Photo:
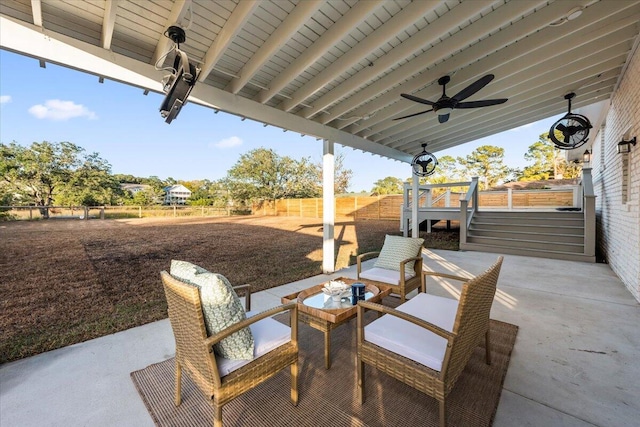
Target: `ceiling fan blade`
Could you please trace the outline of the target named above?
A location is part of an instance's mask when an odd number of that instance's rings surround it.
[[[405,98],[413,101],[416,102],[432,106],[436,103],[422,98],[421,98],[408,94],[406,94],[402,93],[401,96]]]
[[[444,123],[448,121],[450,116],[450,114],[446,114],[442,115],[438,115],[438,119],[439,123]]]
[[[495,78],[493,74],[489,74],[477,80],[456,94],[451,98],[460,101],[461,101],[471,96],[480,90]]]
[[[562,132],[563,132],[567,129],[565,125],[561,123],[556,126],[556,129]]]
[[[428,110],[416,113],[409,115],[396,118],[392,119],[393,120],[399,120],[408,118],[423,114],[429,112],[433,111],[433,109],[430,109]]]
[[[502,99],[482,100],[478,101],[474,101],[458,103],[454,108],[458,108],[465,109],[483,107],[496,105],[504,103],[509,99],[504,98]]]

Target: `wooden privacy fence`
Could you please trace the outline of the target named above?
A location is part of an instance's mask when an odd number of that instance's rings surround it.
[[[335,199],[335,207],[336,217],[359,219],[398,219],[403,200],[402,195],[386,195],[388,196],[356,197],[341,197]],[[253,210],[254,214],[286,216],[296,216],[318,218],[322,218],[323,212],[323,200],[319,198],[310,198],[306,199],[281,199],[274,202],[270,201],[265,201],[258,205],[254,205]]]
[[[479,203],[480,209],[509,209],[548,208],[574,206],[579,206],[576,202],[576,192],[570,188],[560,190],[529,190],[485,191],[479,193]],[[356,219],[377,219],[400,220],[403,201],[402,194],[366,197],[360,196],[335,198],[335,207],[336,217]],[[274,202],[266,201],[253,206],[253,214],[284,216],[295,216],[317,218],[322,218],[323,200],[319,198],[309,198],[305,199],[281,199]],[[449,199],[451,207],[460,207],[459,199],[462,193],[451,193]],[[445,207],[445,198],[434,195],[433,207]]]
[[[253,206],[251,212],[235,210],[231,207],[221,208],[209,206],[77,206],[66,207],[58,206],[41,207],[35,206],[0,206],[0,219],[18,220],[23,219],[42,219],[46,210],[50,218],[70,218],[81,219],[98,218],[103,219],[157,217],[174,217],[197,216],[205,217],[249,214],[322,218],[323,212],[323,201],[320,197],[306,199],[283,199],[272,202],[263,202]],[[550,190],[525,190],[487,191],[479,193],[479,209],[511,209],[546,208],[580,206],[580,193],[577,186],[572,189]],[[363,196],[341,197],[335,199],[335,210],[337,218],[396,220],[400,220],[403,201],[403,194],[379,196]],[[459,207],[461,193],[451,192],[447,194],[441,189],[436,189],[431,193],[432,207]]]

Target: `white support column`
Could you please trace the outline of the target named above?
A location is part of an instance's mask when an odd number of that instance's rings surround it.
[[[327,274],[335,272],[335,244],[334,235],[335,213],[334,177],[335,173],[334,142],[325,139],[323,142],[323,234],[323,272]]]
[[[419,191],[419,177],[412,173],[412,232],[411,237],[415,238],[419,237],[418,209],[420,196]]]

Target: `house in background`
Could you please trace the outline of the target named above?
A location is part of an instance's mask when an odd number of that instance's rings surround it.
[[[187,188],[180,184],[175,184],[177,185],[168,186],[163,189],[165,191],[165,195],[163,200],[163,204],[168,205],[182,205],[186,204],[187,199],[191,196],[191,191]]]

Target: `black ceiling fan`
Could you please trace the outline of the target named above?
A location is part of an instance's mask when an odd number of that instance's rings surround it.
[[[548,135],[554,144],[556,148],[567,150],[574,149],[584,144],[588,141],[589,131],[593,127],[587,117],[583,115],[577,114],[571,112],[572,99],[575,97],[575,93],[569,93],[563,97],[568,101],[568,112],[551,126]]]
[[[448,121],[450,113],[453,109],[463,109],[485,107],[501,104],[507,101],[507,98],[464,102],[460,102],[473,95],[484,87],[495,78],[493,74],[488,74],[468,86],[452,97],[446,96],[446,86],[450,81],[450,76],[444,76],[437,80],[443,88],[442,96],[435,102],[431,101],[408,94],[401,93],[401,97],[420,103],[432,106],[432,108],[421,112],[393,119],[394,120],[399,120],[419,115],[433,111],[437,113],[439,122],[444,123]]]

